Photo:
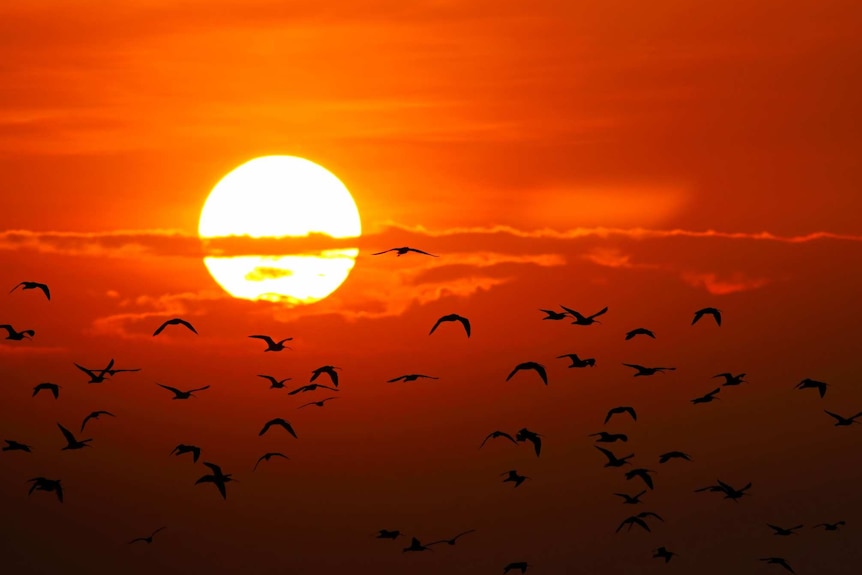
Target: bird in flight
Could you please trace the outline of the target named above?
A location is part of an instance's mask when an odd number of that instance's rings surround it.
[[[180,456],[186,453],[192,453],[193,458],[193,462],[197,462],[201,452],[201,448],[197,446],[193,445],[182,444],[178,444],[170,453],[172,455]]]
[[[515,438],[517,442],[521,442],[530,441],[534,446],[534,450],[538,458],[540,456],[542,443],[540,434],[531,431],[526,428],[522,428],[517,433]]]
[[[537,372],[545,385],[548,385],[548,380],[546,371],[544,366],[536,362],[529,361],[518,364],[509,374],[506,379],[508,382],[519,370],[529,370],[531,369]]]
[[[31,446],[12,440],[4,440],[7,445],[2,448],[2,451],[20,451],[31,452]]]
[[[823,411],[832,417],[836,420],[835,426],[849,426],[855,423],[860,423],[855,419],[862,417],[862,412],[857,413],[850,417],[844,417],[835,413],[826,410]]]
[[[47,390],[51,392],[55,399],[58,399],[60,386],[58,384],[46,382],[37,384],[33,389],[32,397],[35,397],[39,392],[43,390]]]
[[[747,374],[741,373],[737,375],[734,375],[730,373],[720,373],[712,377],[715,378],[724,378],[726,382],[721,385],[724,386],[734,386],[739,385],[747,381],[742,378]]]
[[[445,539],[432,542],[427,544],[429,546],[442,543],[445,543],[449,545],[455,545],[458,539],[463,536],[470,533],[475,532],[475,529],[469,529],[471,530],[464,531],[449,539]]]
[[[398,530],[391,530],[381,529],[376,536],[376,538],[385,539],[395,539],[403,534]]]
[[[284,338],[276,342],[274,339],[267,335],[256,334],[247,336],[250,338],[260,339],[267,343],[267,347],[263,352],[269,352],[271,351],[276,352],[291,348],[284,345],[285,342],[293,340],[293,337]]]
[[[9,294],[13,292],[20,287],[24,290],[38,289],[42,291],[46,298],[49,300],[51,299],[50,291],[48,285],[44,283],[37,282],[31,281],[22,281],[10,290]]]
[[[812,528],[823,527],[827,531],[837,531],[840,526],[846,525],[846,522],[842,520],[834,523],[821,523],[814,526]]]
[[[116,417],[113,413],[103,410],[97,410],[99,411],[94,411],[85,417],[83,421],[81,426],[80,431],[83,431],[88,421],[92,419],[98,419],[102,415],[107,415],[112,417]]]
[[[759,560],[767,563],[768,564],[773,564],[782,566],[783,568],[792,573],[796,573],[794,571],[787,562],[784,558],[778,557],[769,557],[765,558],[759,558]]]
[[[747,493],[744,493],[752,486],[751,482],[748,483],[743,487],[739,489],[736,489],[729,485],[719,480],[718,479],[718,484],[721,488],[721,489],[725,494],[725,498],[729,499],[736,501]]]
[[[430,551],[434,551],[427,546],[422,544],[417,538],[413,537],[410,545],[402,550],[402,552],[409,552],[426,551],[424,550]]]
[[[518,474],[516,470],[510,470],[499,475],[504,476],[502,475],[508,476],[502,482],[513,482],[515,488],[519,487],[526,479],[529,479],[529,477]]]
[[[415,381],[420,378],[427,379],[432,379],[437,380],[440,378],[421,374],[407,374],[386,381],[390,383],[401,381],[406,382]]]
[[[782,528],[782,527],[767,523],[767,526],[771,528],[774,532],[774,535],[783,536],[787,536],[791,535],[796,534],[795,531],[803,528],[802,524],[789,528]]]
[[[223,498],[226,499],[226,483],[237,480],[232,479],[232,474],[224,474],[219,466],[215,464],[207,462],[202,463],[211,469],[212,473],[200,477],[195,483],[195,485],[203,483],[211,483],[215,484]]]
[[[622,365],[635,369],[638,372],[634,374],[634,377],[643,376],[650,376],[656,373],[662,373],[666,371],[672,371],[676,369],[675,367],[646,367],[636,364],[631,364],[623,363]]]
[[[167,527],[163,526],[153,531],[149,536],[145,537],[138,537],[128,542],[131,544],[138,542],[144,542],[150,545],[153,541],[153,538],[157,533],[166,528]]]
[[[290,377],[279,380],[274,377],[270,375],[266,375],[258,374],[258,377],[266,379],[271,383],[270,389],[281,389],[285,388],[284,382],[292,380]]]
[[[720,328],[721,324],[721,313],[718,309],[711,307],[707,307],[696,311],[694,314],[694,317],[691,323],[692,326],[699,321],[704,315],[712,315],[714,318],[716,323]]]
[[[589,316],[585,316],[580,313],[579,312],[561,305],[560,307],[573,317],[576,321],[570,322],[574,325],[590,325],[594,323],[602,323],[595,319],[595,318],[602,315],[608,311],[608,306],[599,311]]]
[[[517,445],[517,441],[511,435],[507,433],[502,431],[496,430],[487,435],[480,445],[481,449],[489,439],[493,439],[502,437],[507,439],[513,443]]]
[[[638,493],[633,496],[623,493],[614,493],[614,495],[618,496],[624,499],[623,504],[638,504],[643,503],[639,498],[648,492],[645,490]]]
[[[410,252],[421,254],[433,257],[440,257],[421,250],[405,246],[403,247],[397,247],[371,254],[372,255],[382,255],[393,251],[397,252],[396,257],[400,257],[401,255],[405,255]]]
[[[630,340],[639,335],[644,335],[649,337],[655,339],[655,335],[654,332],[646,328],[636,328],[626,333],[625,338],[626,341]]]
[[[623,527],[628,526],[628,531],[631,531],[632,526],[636,525],[649,532],[651,529],[643,518],[636,516],[630,516],[622,521],[614,532],[618,533]]]
[[[720,392],[720,388],[716,388],[708,393],[702,396],[690,400],[692,404],[708,403],[721,398],[715,396]]]
[[[73,363],[76,367],[90,377],[88,383],[92,384],[97,383],[102,383],[110,375],[110,371],[114,364],[114,359],[112,358],[104,369],[96,370],[92,370],[84,367],[76,363]]]
[[[569,316],[567,312],[561,312],[553,310],[544,309],[540,308],[540,310],[546,314],[546,317],[543,317],[542,320],[551,320],[555,321],[564,319]]]
[[[458,314],[452,313],[440,317],[431,329],[429,335],[433,334],[439,325],[444,322],[452,322],[457,321],[461,323],[465,331],[468,338],[471,336],[471,325],[469,319]]]
[[[666,563],[670,561],[673,556],[678,556],[678,554],[674,552],[670,551],[663,546],[661,546],[654,550],[653,558],[664,559]]]
[[[805,378],[799,383],[795,387],[795,389],[817,389],[821,398],[825,396],[827,390],[828,384],[824,382],[813,380],[809,378]]]
[[[254,466],[253,471],[257,471],[256,470],[259,464],[263,461],[268,461],[274,457],[280,457],[285,459],[289,459],[289,457],[279,452],[268,452],[261,456],[257,461]]]
[[[609,450],[597,446],[593,446],[598,450],[603,453],[608,460],[604,467],[620,467],[627,464],[630,465],[631,463],[627,461],[635,456],[634,454],[630,454],[619,459],[614,453]]]
[[[644,482],[650,490],[654,489],[654,484],[652,478],[649,474],[655,472],[647,469],[640,468],[636,468],[629,471],[625,473],[625,479],[630,480],[636,477],[640,477]]]
[[[297,438],[297,436],[293,428],[290,423],[282,418],[275,418],[265,423],[265,424],[259,433],[259,437],[263,435],[273,426],[280,426],[283,428],[294,437]]]
[[[599,437],[594,441],[598,442],[611,443],[618,441],[627,442],[628,438],[627,434],[617,433],[615,434],[602,431],[603,432],[593,433],[588,435],[588,437]]]
[[[596,363],[595,358],[588,358],[582,359],[576,354],[564,354],[560,356],[557,356],[557,358],[569,358],[572,364],[567,367],[571,368],[575,368],[594,367]]]
[[[296,409],[300,409],[305,407],[312,406],[323,407],[326,402],[332,400],[337,399],[337,397],[333,396],[319,401],[314,401],[301,405]]]
[[[683,459],[688,461],[692,461],[689,455],[683,452],[679,451],[671,451],[661,454],[659,457],[659,463],[662,464],[667,463],[669,460],[677,458]]]
[[[637,421],[637,416],[636,412],[633,407],[627,406],[620,406],[612,408],[608,411],[605,419],[603,423],[607,424],[613,415],[617,414],[628,413],[633,420]]]
[[[334,392],[338,392],[339,390],[335,388],[321,384],[307,384],[288,392],[288,395],[295,395],[299,393],[303,393],[313,391],[319,388],[329,390]]]
[[[191,331],[196,334],[198,333],[192,324],[185,320],[180,318],[172,318],[164,322],[156,329],[152,335],[155,336],[159,335],[167,326],[174,325],[180,325],[184,326]]]
[[[510,571],[515,570],[519,570],[522,574],[526,573],[527,569],[530,565],[526,562],[513,562],[508,564],[504,568],[504,572],[503,570],[504,575]]]
[[[66,428],[57,422],[57,425],[67,442],[67,445],[61,449],[64,450],[69,450],[78,449],[86,447],[92,447],[87,444],[93,440],[91,438],[80,440],[76,439],[74,435]]]
[[[339,370],[340,368],[330,365],[324,365],[313,370],[310,382],[314,382],[321,374],[325,373],[330,377],[332,384],[336,387],[338,387],[338,374],[336,370]]]
[[[42,477],[37,477],[28,480],[28,482],[32,482],[28,495],[32,494],[34,490],[50,492],[55,492],[60,503],[63,503],[63,490],[61,484],[61,480],[53,480]]]
[[[192,397],[196,397],[193,394],[196,392],[208,389],[211,386],[207,385],[199,388],[192,389],[185,391],[172,387],[157,383],[155,384],[159,386],[174,393],[173,400],[186,400]]]
[[[16,331],[11,325],[7,324],[0,325],[0,329],[5,329],[7,332],[7,337],[4,339],[18,341],[25,339],[25,338],[30,339],[35,335],[35,331],[31,329],[24,330],[20,331]]]

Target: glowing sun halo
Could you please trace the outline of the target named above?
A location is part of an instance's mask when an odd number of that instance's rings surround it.
[[[237,237],[264,238],[304,237],[311,233],[325,234],[333,238],[348,238],[361,236],[361,226],[358,209],[349,191],[337,177],[324,168],[308,160],[292,156],[267,156],[254,159],[236,168],[221,179],[208,196],[200,214],[199,235],[202,239]],[[234,297],[255,300],[260,299],[297,304],[311,303],[329,296],[344,282],[354,265],[358,249],[348,248],[293,255],[250,255],[206,256],[203,261],[217,283]]]

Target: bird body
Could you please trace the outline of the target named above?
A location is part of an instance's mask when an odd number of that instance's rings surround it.
[[[324,365],[312,371],[312,375],[309,382],[314,382],[320,375],[324,373],[329,376],[333,385],[337,388],[339,383],[337,370],[341,368],[330,365]]]
[[[22,281],[10,290],[9,294],[13,292],[21,286],[22,290],[27,290],[38,289],[42,291],[46,298],[50,301],[51,297],[50,292],[48,285],[43,283],[31,281]]]
[[[259,433],[259,437],[263,435],[273,426],[279,426],[283,428],[295,438],[298,438],[293,428],[289,422],[282,418],[275,418],[265,423],[265,424]]]
[[[265,375],[259,374],[258,377],[266,379],[271,383],[270,389],[281,389],[285,388],[284,383],[291,380],[293,378],[288,377],[280,380],[270,375]]]
[[[9,340],[20,341],[24,339],[31,339],[35,335],[35,331],[31,329],[28,329],[20,331],[15,330],[12,325],[6,324],[0,324],[0,329],[5,329],[7,333],[7,337],[5,339]]]
[[[708,403],[721,398],[715,396],[720,392],[720,388],[716,388],[708,393],[702,396],[692,399],[691,403],[695,404]]]
[[[187,390],[180,390],[176,388],[157,383],[155,384],[167,390],[171,391],[174,395],[173,400],[186,400],[194,396],[193,393],[204,390],[209,389],[210,386],[208,385],[198,388]]]
[[[456,321],[461,323],[465,331],[468,338],[471,336],[471,325],[469,319],[453,312],[452,314],[445,315],[438,318],[434,325],[430,330],[429,335],[433,334],[440,324],[446,322],[452,322]]]
[[[44,382],[36,385],[33,389],[32,398],[39,394],[43,390],[47,390],[53,395],[54,399],[58,399],[60,387],[58,384],[48,382]]]
[[[715,378],[724,378],[726,382],[721,385],[724,386],[735,386],[747,381],[742,378],[747,374],[742,373],[735,375],[731,373],[720,373],[712,377]]]
[[[529,477],[518,474],[516,470],[511,470],[500,474],[507,476],[502,482],[513,482],[515,488],[519,487],[526,479],[529,479]]]
[[[373,253],[370,255],[381,255],[393,251],[397,252],[396,256],[399,257],[408,253],[412,252],[433,257],[440,257],[421,250],[405,246],[402,247],[397,247],[386,250],[379,252]]]
[[[589,358],[581,359],[577,354],[571,353],[569,354],[564,354],[560,356],[557,356],[557,358],[569,358],[572,364],[567,367],[571,368],[575,368],[594,367],[596,363],[595,358]]]
[[[189,330],[196,334],[199,334],[191,323],[181,318],[173,318],[163,322],[153,333],[153,337],[158,335],[167,327],[173,325],[181,325],[185,327]]]
[[[7,445],[2,448],[2,451],[20,451],[31,452],[31,446],[12,440],[4,440]]]
[[[169,454],[178,456],[182,455],[186,453],[192,453],[193,458],[193,462],[197,462],[201,452],[201,448],[194,445],[178,444]]]
[[[594,437],[598,436],[598,439],[594,440],[597,442],[612,443],[618,441],[627,442],[628,438],[627,434],[617,433],[615,434],[602,431],[603,432],[594,433],[587,435],[590,437]]]
[[[525,370],[535,370],[545,385],[548,385],[548,380],[546,371],[544,365],[531,361],[518,364],[509,374],[506,379],[508,382],[518,371]]]
[[[646,328],[636,328],[626,333],[625,338],[626,341],[630,340],[639,335],[644,335],[649,337],[655,339],[655,334],[650,330]]]
[[[607,413],[604,423],[607,424],[613,415],[625,413],[628,413],[634,421],[637,421],[637,416],[636,412],[633,407],[627,406],[619,406],[610,409]]]
[[[432,551],[434,551],[427,546],[422,544],[417,538],[413,537],[410,545],[402,550],[404,552]]]
[[[42,477],[37,477],[27,480],[32,483],[28,493],[28,496],[35,491],[55,492],[60,503],[63,503],[63,490],[61,484],[61,480],[53,480]]]
[[[629,471],[625,473],[625,479],[628,480],[635,479],[633,478],[637,477],[641,478],[650,490],[654,489],[654,484],[652,478],[649,474],[653,472],[653,471],[646,469],[641,468],[637,468]]]
[[[195,483],[195,485],[203,483],[213,483],[217,488],[223,499],[226,499],[226,483],[234,481],[231,474],[224,474],[219,466],[215,464],[204,461],[204,465],[210,468],[212,472],[199,478]]]
[[[827,390],[828,384],[824,382],[819,381],[808,378],[804,378],[800,383],[795,386],[795,389],[817,389],[821,398],[825,396]]]
[[[691,325],[696,324],[703,316],[708,315],[712,315],[716,323],[720,328],[722,319],[720,310],[712,307],[707,307],[696,311],[692,320]]]
[[[61,449],[64,450],[69,450],[80,449],[86,447],[92,447],[87,444],[93,440],[91,438],[79,440],[66,428],[57,422],[57,425],[67,442],[67,445]]]
[[[268,345],[264,352],[276,352],[291,348],[284,345],[285,342],[293,340],[293,337],[289,337],[276,341],[268,335],[257,334],[255,335],[248,335],[249,338],[259,339],[263,341]]]
[[[528,441],[533,444],[535,453],[538,458],[540,456],[542,444],[541,437],[539,434],[531,431],[526,428],[522,428],[516,433],[515,440],[518,442],[523,442]]]

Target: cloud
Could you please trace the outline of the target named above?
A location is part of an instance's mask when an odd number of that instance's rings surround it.
[[[759,288],[769,283],[769,280],[764,278],[748,278],[740,273],[733,273],[729,278],[721,279],[714,273],[702,273],[688,272],[682,274],[683,280],[690,285],[696,287],[704,287],[710,294],[717,295],[723,295],[743,291],[747,291]]]
[[[131,339],[148,339],[157,325],[166,318],[177,316],[182,316],[186,319],[204,315],[206,310],[203,304],[207,302],[229,300],[233,299],[224,292],[212,290],[196,292],[187,292],[157,296],[142,295],[132,299],[121,299],[117,305],[122,308],[137,308],[133,311],[116,313],[96,318],[92,323],[88,332],[92,335],[108,335]]]

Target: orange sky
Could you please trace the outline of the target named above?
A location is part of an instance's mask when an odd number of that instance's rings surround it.
[[[801,8],[778,2],[435,2],[170,1],[14,0],[0,3],[0,288],[33,279],[51,285],[53,301],[20,290],[2,297],[0,322],[37,330],[33,341],[0,341],[0,438],[32,444],[34,453],[0,452],[0,571],[12,573],[128,573],[461,574],[500,573],[508,561],[530,561],[530,573],[782,573],[757,557],[785,556],[798,574],[843,575],[860,562],[859,429],[833,426],[823,408],[848,416],[862,410],[857,368],[862,256],[859,75],[858,2],[825,1]],[[335,172],[356,198],[364,230],[356,267],[341,288],[324,302],[298,308],[232,299],[208,275],[196,233],[201,206],[213,185],[233,167],[267,153],[304,156]],[[641,490],[605,463],[587,434],[605,429],[629,434],[629,442],[608,447],[659,473],[640,509],[663,515],[650,532],[613,533],[631,510],[611,494]],[[288,396],[255,376],[267,372],[303,385],[312,369],[328,363],[342,367],[342,392],[323,408],[295,409],[322,392]],[[166,454],[184,441],[237,477],[223,502],[213,487],[192,485],[207,468]],[[410,540],[377,541],[373,534],[386,527],[430,542],[474,527],[478,531],[432,553],[400,553]],[[118,414],[87,424],[94,449],[64,452],[56,421],[77,430],[84,415],[98,408]],[[486,433],[523,427],[545,435],[542,457],[498,439],[477,450]],[[587,313],[609,306],[600,326],[541,321],[541,311],[562,304]],[[114,357],[119,367],[142,367],[102,385],[88,385],[72,363],[98,367]],[[712,374],[746,372],[750,383],[723,390],[711,405],[689,403],[716,386]],[[718,479],[753,488],[736,506],[717,494],[691,492]],[[67,501],[27,491],[27,478],[62,478]],[[252,332],[294,337],[293,351],[264,355]],[[524,373],[504,381],[515,363],[530,360],[547,365],[550,385]],[[472,338],[450,324],[427,335],[438,316],[455,312],[472,319]],[[674,373],[634,379],[622,362],[674,366]],[[153,339],[155,326],[174,315],[193,321],[201,335],[171,329]],[[213,386],[188,402],[174,401],[155,382],[181,387]],[[690,324],[693,311],[708,305],[724,310],[724,325]],[[256,433],[272,417],[289,418],[300,437]],[[373,257],[370,253],[404,244],[442,256]],[[602,422],[608,407],[635,405],[640,420]],[[558,355],[573,352],[598,360],[593,369],[570,370]],[[826,397],[792,388],[805,376],[831,383]],[[515,490],[498,475],[514,467],[532,479]],[[386,385],[387,379],[414,371],[440,380]],[[794,538],[774,537],[765,523],[806,527]],[[59,401],[30,390],[43,380],[62,384]],[[641,325],[655,330],[658,339],[623,341],[625,332]],[[658,453],[678,448],[694,461],[657,464]],[[649,556],[660,544],[680,553],[667,565]],[[252,465],[264,451],[284,451],[291,460]],[[151,546],[125,543],[167,524]],[[847,527],[830,534],[810,527],[841,518]]]

